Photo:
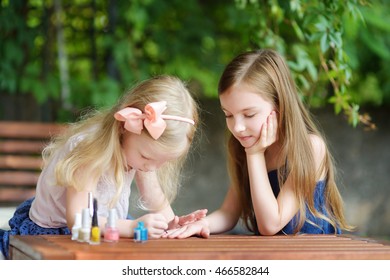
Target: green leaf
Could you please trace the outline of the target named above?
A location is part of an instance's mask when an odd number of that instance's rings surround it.
[[[321,50],[324,54],[329,48],[329,46],[328,37],[326,33],[324,33],[321,38],[320,45]]]
[[[303,31],[301,29],[295,20],[294,19],[291,23],[293,28],[295,32],[295,33],[300,41],[304,41],[305,39]]]

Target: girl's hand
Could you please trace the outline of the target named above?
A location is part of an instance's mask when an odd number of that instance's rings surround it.
[[[165,233],[168,228],[168,222],[164,215],[160,214],[146,214],[135,221],[136,225],[140,221],[142,221],[147,229],[148,231],[148,236],[151,238],[159,238],[161,237],[163,233]]]
[[[245,149],[247,155],[249,155],[259,153],[264,153],[266,149],[274,143],[276,142],[277,138],[277,130],[278,128],[277,115],[275,111],[272,111],[270,115],[267,118],[266,122],[264,123],[263,123],[258,141],[252,146],[248,148]]]
[[[170,221],[168,225],[168,229],[174,229],[179,228],[183,226],[197,221],[205,217],[208,211],[207,209],[199,209],[201,210],[197,210],[187,215],[181,216],[180,217],[176,216],[175,216],[173,220]]]
[[[168,238],[173,239],[175,238],[180,239],[189,237],[195,235],[205,238],[209,238],[210,232],[209,225],[205,219],[201,219],[201,220],[188,224],[176,229],[172,229],[165,232],[162,236],[162,238]]]

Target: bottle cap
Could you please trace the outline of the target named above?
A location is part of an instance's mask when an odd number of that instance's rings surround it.
[[[93,211],[92,222],[92,226],[98,226],[98,217],[97,213],[98,209],[97,199],[95,197],[93,200]]]
[[[108,220],[107,221],[107,225],[108,227],[112,227],[112,228],[116,227],[116,225],[117,213],[115,208],[113,208],[109,210]]]
[[[82,227],[85,228],[90,228],[91,226],[90,215],[90,211],[89,213],[90,209],[88,208],[84,208],[82,211]]]
[[[88,192],[88,205],[90,216],[91,218],[93,215],[94,208],[93,201],[93,196],[92,192]]]
[[[81,227],[82,223],[82,218],[81,213],[76,213],[75,215],[75,219],[74,226]]]

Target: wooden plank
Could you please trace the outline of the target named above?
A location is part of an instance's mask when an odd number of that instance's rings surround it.
[[[14,155],[2,156],[0,154],[0,168],[7,169],[25,169],[36,170],[40,170],[43,162],[42,157],[24,156],[12,156]]]
[[[42,151],[49,142],[51,137],[60,133],[66,128],[66,125],[54,123],[24,122],[6,121],[0,121],[0,204],[12,204],[19,203],[35,194],[35,188],[37,184],[43,161],[42,156]]]
[[[26,171],[0,171],[0,185],[10,185],[29,186],[33,185],[35,186],[40,174],[40,172]]]
[[[40,155],[43,149],[47,144],[48,140],[46,141],[41,140],[39,141],[34,141],[28,140],[30,141],[22,140],[0,140],[0,152],[4,153],[5,154],[35,154]]]
[[[37,139],[42,138],[47,138],[53,135],[60,133],[65,127],[64,125],[53,123],[24,122],[2,121],[0,123],[0,137],[13,138],[33,138]]]
[[[11,203],[18,203],[22,201],[24,201],[34,196],[35,196],[35,188],[25,189],[26,188],[7,187],[3,187],[1,188],[0,189],[0,205],[6,203],[4,202]]]

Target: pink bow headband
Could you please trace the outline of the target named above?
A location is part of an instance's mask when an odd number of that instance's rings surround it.
[[[116,112],[114,116],[117,120],[125,122],[125,129],[136,134],[140,134],[144,126],[150,134],[154,139],[158,139],[162,134],[166,128],[166,122],[163,120],[175,120],[189,123],[193,125],[195,124],[193,120],[186,118],[177,116],[167,115],[161,114],[165,111],[167,102],[165,101],[161,101],[159,102],[153,102],[146,105],[144,111],[146,112],[142,114],[142,111],[136,108],[128,107],[125,108]]]

